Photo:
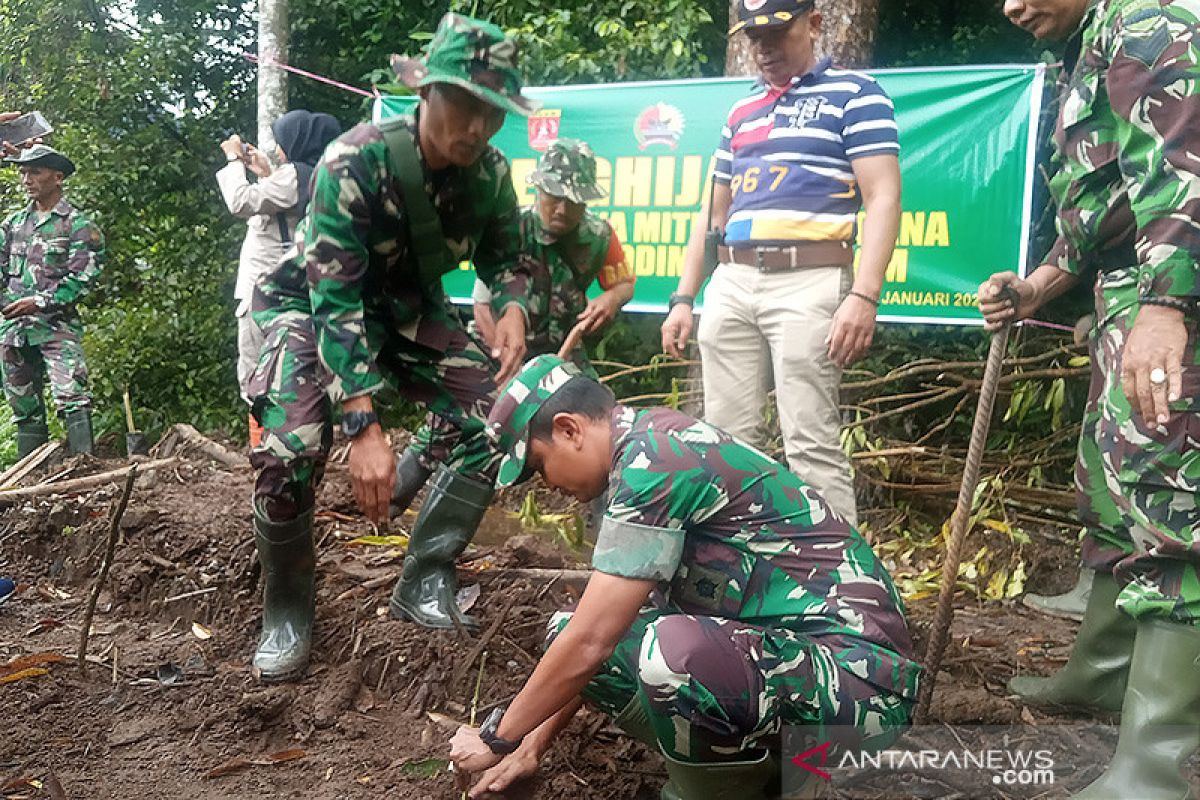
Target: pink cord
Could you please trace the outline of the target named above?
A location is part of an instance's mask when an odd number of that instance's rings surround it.
[[[243,57],[252,62],[266,66],[275,67],[321,82],[367,97],[373,98],[378,96],[378,92],[373,93],[356,87],[297,68],[284,64],[273,59],[260,59],[257,55],[247,52],[243,52]]]

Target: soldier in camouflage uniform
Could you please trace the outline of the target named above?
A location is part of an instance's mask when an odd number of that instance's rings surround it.
[[[49,439],[43,391],[43,376],[48,373],[57,411],[65,419],[70,453],[92,452],[91,398],[82,343],[82,323],[76,306],[101,270],[104,256],[104,240],[97,226],[63,197],[63,181],[76,170],[69,158],[48,146],[39,144],[4,160],[18,165],[22,183],[30,197],[30,205],[9,215],[0,225],[0,269],[3,273],[6,293],[0,324],[0,358],[3,368],[5,392],[16,422],[18,457],[24,457]]]
[[[981,309],[992,327],[1029,315],[1081,278],[1094,279],[1096,316],[1092,345],[1093,378],[1076,473],[1082,509],[1093,515],[1083,547],[1084,562],[1098,572],[1069,662],[1051,679],[1015,678],[1009,687],[1031,702],[1088,706],[1123,712],[1119,746],[1107,771],[1081,798],[1176,798],[1190,795],[1179,768],[1200,745],[1200,456],[1200,354],[1197,350],[1200,242],[1200,28],[1200,0],[1006,0],[1005,10],[1012,21],[1040,38],[1069,36],[1062,77],[1051,190],[1057,205],[1058,241],[1027,281],[1007,272],[994,276],[980,288]],[[1017,290],[1016,307],[1000,298],[1004,286]]]
[[[388,377],[404,397],[424,404],[453,430],[438,457],[444,463],[412,532],[402,576],[392,595],[392,613],[432,628],[474,624],[469,618],[456,619],[454,559],[468,544],[491,497],[498,457],[483,431],[495,391],[492,375],[516,372],[523,352],[529,277],[518,263],[516,198],[505,157],[488,143],[509,111],[527,115],[534,107],[522,96],[514,43],[492,24],[450,13],[443,18],[423,60],[395,59],[398,74],[421,92],[417,114],[377,126],[361,124],[331,143],[317,166],[308,214],[297,228],[296,249],[257,283],[252,308],[266,341],[248,391],[265,435],[250,457],[257,471],[253,515],[264,576],[264,631],[255,658],[255,669],[264,679],[281,680],[299,675],[307,664],[313,615],[313,506],[332,436],[332,405],[341,404],[343,429],[352,442],[349,467],[356,500],[372,520],[386,519],[396,460],[375,416],[371,399]],[[467,334],[442,291],[441,276],[468,258],[497,295],[496,308],[503,312],[496,347],[489,357]]]
[[[557,353],[576,324],[584,324],[586,334],[606,326],[633,296],[635,278],[626,261],[621,244],[609,222],[586,210],[586,203],[604,196],[596,181],[595,157],[586,143],[571,139],[552,141],[527,180],[537,188],[536,204],[521,211],[520,224],[521,255],[534,281],[528,308],[530,325],[526,340],[527,354]],[[449,452],[437,419],[430,414],[399,461],[391,514],[396,515],[406,510],[438,464],[430,453]],[[491,313],[495,299],[484,281],[477,281],[474,300],[481,333],[494,327]],[[596,376],[584,349],[575,350],[573,358],[590,376]],[[595,281],[603,292],[590,301],[586,293]]]
[[[495,767],[501,754],[515,750],[513,766],[485,775],[473,790],[479,793],[526,773],[584,699],[612,717],[620,727],[663,752],[671,780],[664,798],[762,798],[778,766],[773,761],[782,725],[854,726],[866,740],[889,740],[907,725],[920,678],[898,593],[866,541],[813,490],[782,465],[712,426],[673,410],[616,406],[610,391],[552,355],[531,360],[499,397],[488,422],[503,454],[498,483],[509,486],[538,470],[547,483],[585,502],[607,491],[608,503],[593,556],[594,571],[576,610],[551,619],[551,643],[529,681],[507,710],[490,716],[480,729],[461,728],[452,744],[452,757],[468,772]]]

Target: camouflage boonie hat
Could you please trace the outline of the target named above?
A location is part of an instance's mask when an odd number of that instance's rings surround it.
[[[518,68],[518,49],[515,41],[494,24],[454,13],[447,13],[442,19],[423,59],[392,55],[391,61],[392,68],[403,83],[413,89],[435,83],[452,83],[501,109],[527,117],[541,105],[521,95],[522,81]]]
[[[552,355],[540,355],[528,361],[521,370],[506,386],[497,399],[488,418],[487,434],[502,456],[497,479],[497,487],[511,486],[526,480],[533,474],[525,465],[528,451],[529,425],[541,406],[571,379],[582,374],[577,366]]]
[[[66,156],[53,148],[43,144],[38,144],[21,151],[18,155],[6,157],[4,161],[20,166],[48,168],[63,173],[64,177],[70,177],[76,170],[75,164]]]
[[[576,139],[560,138],[550,143],[540,158],[535,169],[527,178],[529,183],[553,196],[562,197],[581,204],[601,198],[604,194],[597,184],[595,155],[587,143]]]

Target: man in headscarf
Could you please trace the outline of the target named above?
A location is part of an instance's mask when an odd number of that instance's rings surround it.
[[[297,223],[307,209],[311,177],[317,161],[328,144],[341,133],[341,126],[332,115],[297,109],[284,114],[271,125],[276,144],[275,159],[278,165],[274,167],[264,153],[235,134],[220,144],[228,162],[216,174],[224,202],[234,216],[247,220],[247,231],[242,245],[234,294],[238,327],[238,352],[237,377],[242,396],[248,399],[246,388],[263,343],[263,335],[250,316],[250,302],[255,281],[276,266],[289,245]],[[252,444],[257,425],[251,416]],[[258,180],[250,184],[247,171],[257,176]]]
[[[91,453],[93,445],[90,393],[82,343],[82,323],[76,306],[100,271],[105,253],[102,234],[84,213],[73,207],[63,196],[63,182],[76,171],[72,160],[49,146],[40,143],[4,160],[19,166],[21,182],[31,202],[0,222],[0,272],[4,277],[5,295],[0,313],[0,360],[3,366],[4,388],[16,422],[18,458],[25,456],[47,441],[49,435],[43,398],[43,375],[48,373],[58,412],[65,420],[69,452]]]

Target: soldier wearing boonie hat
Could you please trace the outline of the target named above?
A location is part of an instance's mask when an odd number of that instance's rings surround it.
[[[38,143],[3,159],[17,166],[30,203],[0,222],[0,271],[5,278],[0,324],[0,362],[3,366],[4,388],[16,422],[17,454],[22,458],[47,441],[49,435],[43,394],[44,376],[48,376],[58,413],[64,420],[70,453],[91,453],[93,446],[91,411],[92,400],[82,343],[82,322],[76,306],[100,272],[104,257],[104,238],[95,224],[63,196],[63,181],[77,171],[73,161],[55,148]]]
[[[451,743],[451,758],[467,773],[488,770],[521,745],[513,764],[498,770],[506,784],[531,771],[584,700],[612,718],[617,726],[663,754],[670,779],[662,798],[765,800],[779,771],[779,730],[785,724],[839,730],[838,745],[877,747],[892,741],[908,723],[920,674],[895,586],[867,542],[813,490],[780,463],[709,425],[670,408],[629,408],[615,403],[611,391],[553,355],[533,358],[497,397],[487,428],[502,455],[497,484],[511,486],[537,470],[547,484],[584,501],[603,496],[607,505],[593,554],[593,572],[575,611],[556,614],[550,622],[550,642],[537,668],[509,707],[492,713],[479,729],[461,727]],[[485,776],[479,785],[501,792],[494,776]],[[650,595],[657,587],[663,599],[650,610]]]
[[[586,210],[586,203],[605,196],[598,182],[595,156],[586,142],[562,137],[550,143],[526,181],[538,189],[535,203],[521,211],[520,229],[521,251],[533,278],[526,345],[528,354],[557,353],[574,326],[582,323],[589,334],[607,325],[633,296],[635,277],[619,240],[609,222]],[[415,434],[398,465],[391,515],[398,515],[408,507],[437,466],[430,452],[447,450],[438,442],[441,432],[432,414]],[[477,279],[473,296],[475,325],[486,342],[492,340],[494,325],[492,290]],[[573,359],[586,373],[596,377],[583,347],[574,351]],[[586,293],[595,281],[603,292],[591,300]]]
[[[522,96],[516,43],[492,23],[452,13],[444,16],[422,59],[392,57],[397,74],[421,95],[415,114],[355,128],[330,143],[315,170],[308,214],[297,228],[295,248],[256,285],[252,312],[267,341],[247,390],[265,434],[250,456],[257,470],[253,519],[264,573],[264,628],[253,666],[264,680],[286,680],[302,674],[309,655],[314,603],[312,523],[316,491],[332,440],[333,406],[341,405],[343,433],[349,438],[352,488],[362,510],[375,521],[385,520],[395,477],[395,457],[376,417],[372,397],[388,380],[401,395],[426,407],[444,429],[439,471],[413,529],[402,574],[390,602],[392,615],[438,629],[476,624],[455,606],[455,559],[470,541],[492,496],[498,457],[483,430],[496,388],[494,374],[505,378],[521,364],[532,281],[518,258],[518,209],[507,159],[489,143],[507,113],[528,114],[537,105]],[[501,317],[495,350],[486,353],[467,332],[442,290],[441,277],[468,259],[496,295]]]

